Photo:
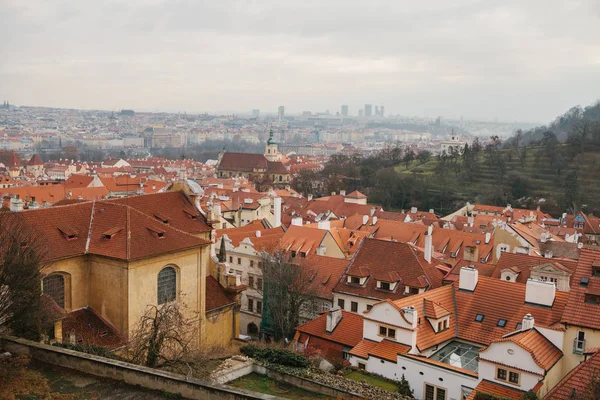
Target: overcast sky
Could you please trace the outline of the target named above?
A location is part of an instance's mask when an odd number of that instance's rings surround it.
[[[393,0],[201,1],[159,0],[95,1],[0,0],[0,100],[8,99],[15,104],[54,106],[58,107],[176,111],[248,111],[258,107],[263,112],[276,112],[278,105],[285,105],[288,112],[339,110],[341,104],[348,104],[353,115],[366,103],[386,105],[386,114],[456,117],[546,122],[576,104],[587,105],[600,98],[600,0]]]

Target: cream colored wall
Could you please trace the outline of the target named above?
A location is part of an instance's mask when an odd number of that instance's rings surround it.
[[[562,367],[564,357],[556,363],[547,373],[544,379],[543,385],[537,393],[538,398],[542,398],[564,377],[563,372],[563,365]]]
[[[89,259],[89,265],[90,275],[89,284],[90,292],[88,305],[91,307],[123,334],[127,335],[128,331],[128,281],[127,264],[123,261],[112,260],[104,257],[91,256]]]
[[[509,247],[508,252],[515,253],[517,247],[528,246],[527,242],[515,233],[510,230],[501,227],[497,227],[494,232],[494,243],[493,260],[493,264],[497,264],[499,259],[501,255],[500,248],[501,245],[508,245]]]
[[[239,312],[235,312],[235,334],[232,334],[234,313],[232,305],[218,310],[206,313],[205,326],[206,340],[204,344],[205,348],[222,347],[230,347],[232,337],[236,336],[239,331],[239,327],[240,321]]]
[[[329,231],[328,231],[320,245],[325,246],[326,250],[326,256],[331,257],[338,258],[342,259],[345,258],[345,254],[339,246]],[[311,251],[315,251],[312,248]]]
[[[66,292],[65,301],[65,309],[69,312],[73,310],[85,307],[89,304],[89,284],[90,278],[87,258],[83,256],[56,261],[47,266],[43,270],[43,274],[49,274],[55,272],[60,272],[70,274],[70,291],[68,287],[67,279],[65,279]]]
[[[586,328],[581,328],[573,326],[569,326],[564,335],[563,354],[564,352],[562,372],[563,376],[569,372],[585,359],[583,355],[575,354],[573,352],[574,341],[577,336],[577,333],[581,330],[585,332],[585,347],[587,348],[600,347],[600,330],[594,330]]]

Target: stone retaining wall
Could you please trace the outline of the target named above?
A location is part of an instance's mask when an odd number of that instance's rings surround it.
[[[97,356],[17,338],[13,337],[0,337],[0,347],[14,354],[25,355],[42,362],[76,370],[88,374],[123,381],[128,384],[135,385],[150,389],[163,391],[175,394],[180,393],[184,398],[201,400],[205,399],[232,400],[245,399],[270,400],[279,398],[274,396],[247,391],[240,389],[227,387],[217,384],[213,384],[194,378],[188,378],[184,376]]]

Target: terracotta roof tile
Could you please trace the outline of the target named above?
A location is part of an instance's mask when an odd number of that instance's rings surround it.
[[[546,371],[548,371],[563,355],[562,351],[551,342],[542,334],[534,328],[507,336],[493,342],[499,342],[510,341],[516,344],[530,353],[533,359],[538,366]],[[485,350],[481,350],[481,358],[485,358]]]
[[[571,371],[551,390],[544,397],[545,400],[570,400],[574,398],[593,398],[594,396],[590,389],[598,385],[598,376],[600,376],[600,351],[595,351],[590,356]],[[592,385],[592,379],[596,379],[596,383]]]
[[[363,333],[363,322],[362,317],[356,314],[342,310],[342,318],[334,330],[330,333],[326,332],[326,327],[327,313],[323,313],[317,318],[299,326],[295,329],[299,332],[327,340],[347,346],[352,347],[356,346],[362,339]]]
[[[596,329],[600,329],[600,306],[590,303],[585,302],[586,293],[591,293],[600,289],[600,278],[596,277],[592,277],[592,265],[600,256],[600,251],[586,249],[582,249],[574,274],[572,278],[572,283],[567,306],[569,311],[563,317],[562,322],[572,325]],[[588,284],[583,286],[581,283],[584,277],[588,279]]]
[[[469,395],[466,400],[474,400],[477,392],[490,394],[502,398],[518,400],[522,397],[525,392],[517,389],[486,380],[482,380]]]
[[[215,278],[211,276],[206,276],[206,292],[205,296],[206,300],[206,312],[235,303],[236,301],[234,296],[228,293],[224,287],[220,284],[219,284]]]
[[[530,277],[532,268],[547,264],[551,264],[556,268],[572,274],[574,273],[577,262],[572,260],[557,260],[523,254],[505,252],[502,254],[494,271],[492,277],[500,279],[502,270],[516,267],[520,272],[515,282],[526,283]]]
[[[70,338],[71,333],[73,333],[78,344],[90,344],[113,349],[126,345],[126,341],[111,324],[105,320],[91,308],[87,307],[68,313],[62,321],[63,342],[68,343]]]

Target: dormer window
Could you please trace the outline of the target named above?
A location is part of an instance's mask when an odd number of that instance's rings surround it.
[[[449,327],[449,317],[447,317],[437,323],[437,329],[436,333],[438,333],[447,330]]]
[[[388,282],[379,282],[379,288],[383,290],[390,290],[391,288],[390,283]]]
[[[359,277],[351,276],[349,280],[349,283],[356,284],[360,284],[360,279]]]
[[[600,305],[600,295],[590,294],[585,294],[585,303],[591,304]]]
[[[592,264],[592,276],[595,277],[600,277],[600,259],[596,259]]]

